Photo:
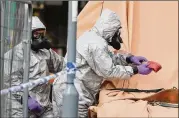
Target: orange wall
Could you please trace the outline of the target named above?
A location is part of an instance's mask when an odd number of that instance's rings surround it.
[[[150,75],[145,77],[141,76],[139,77],[137,76],[139,82],[141,86],[149,86],[150,88],[151,84],[156,87],[162,86],[160,87],[172,87],[173,85],[178,86],[178,3],[175,1],[144,1],[142,2],[138,2],[136,3],[135,12],[139,15],[134,15],[133,28],[134,33],[133,31],[132,48],[132,53],[136,54],[137,55],[143,55],[147,57],[148,59],[153,60],[159,62],[163,66],[162,70],[158,73],[156,74],[154,73]]]

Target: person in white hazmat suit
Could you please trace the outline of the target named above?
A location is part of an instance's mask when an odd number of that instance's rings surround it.
[[[39,79],[40,77],[44,77],[50,75],[50,73],[56,73],[60,71],[61,71],[63,64],[63,57],[60,56],[54,51],[50,48],[51,45],[49,41],[45,38],[45,34],[46,28],[43,24],[38,17],[34,16],[33,18],[32,16],[32,39],[30,55],[30,66],[29,77],[29,81],[33,81]],[[40,117],[45,118],[47,117],[52,118],[53,116],[52,104],[49,97],[50,93],[50,85],[48,82],[43,84],[29,87],[28,107],[29,111],[29,117]],[[8,62],[5,62],[5,81],[7,87],[10,82],[11,80],[11,86],[17,86],[23,83],[23,71],[24,73],[23,65],[23,61],[14,61],[12,65],[12,69],[11,76],[9,74]],[[8,94],[8,98],[11,104],[12,104],[10,108],[7,107],[7,114],[11,114],[10,118],[11,117],[15,117],[22,118],[23,116],[23,89],[22,91],[13,93],[11,97]],[[19,44],[15,46],[13,50],[14,52],[14,60],[23,60],[23,52],[24,48],[22,42],[19,43]],[[5,53],[5,58],[7,58],[12,54],[12,50],[9,50],[9,51]]]
[[[137,74],[141,74],[146,75],[151,73],[151,69],[147,68],[147,64],[142,64],[141,61],[147,61],[146,57],[136,56],[131,54],[123,55],[119,54],[115,55],[109,51],[108,45],[112,46],[116,49],[120,49],[120,43],[122,42],[120,36],[120,30],[121,26],[119,18],[116,13],[110,10],[106,9],[102,13],[100,17],[92,29],[86,32],[77,40],[76,63],[77,70],[76,73],[76,77],[74,81],[74,84],[79,94],[79,104],[78,113],[79,117],[87,117],[88,107],[94,104],[97,93],[98,94],[101,84],[105,78],[110,78],[114,78],[112,77],[123,79],[129,79],[132,75]],[[59,77],[56,78],[53,84],[53,108],[55,117],[61,117],[62,115],[63,93],[66,88],[67,74],[65,67],[60,73]],[[66,55],[64,63],[67,63]],[[128,64],[133,64],[133,66],[129,66]],[[126,63],[122,63],[123,60]]]

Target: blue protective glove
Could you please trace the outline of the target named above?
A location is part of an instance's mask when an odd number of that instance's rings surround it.
[[[29,96],[28,101],[28,106],[29,110],[34,111],[32,112],[37,112],[37,113],[42,111],[42,107],[41,106],[36,100]]]
[[[145,57],[139,56],[130,56],[129,59],[131,63],[138,65],[142,64],[142,62],[147,62],[148,61]]]
[[[142,64],[138,66],[137,65],[138,71],[138,73],[143,75],[147,75],[151,73],[152,71],[152,69],[148,68],[148,65],[150,64],[144,63],[146,64]]]

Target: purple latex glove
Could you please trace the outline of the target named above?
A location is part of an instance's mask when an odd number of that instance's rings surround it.
[[[143,75],[147,75],[151,73],[152,71],[152,69],[148,68],[148,65],[150,64],[142,64],[138,66],[137,65],[138,71],[138,73]]]
[[[28,99],[28,106],[29,110],[33,111],[34,112],[41,112],[42,110],[42,108],[40,104],[34,99],[30,97]]]
[[[139,56],[132,56],[131,55],[130,60],[133,64],[139,65],[143,63],[141,62],[147,62],[148,61],[145,57]]]

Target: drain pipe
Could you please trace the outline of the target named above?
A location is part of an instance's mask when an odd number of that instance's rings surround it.
[[[77,91],[74,85],[74,81],[76,72],[76,65],[75,67],[76,59],[76,43],[77,23],[78,5],[78,1],[69,1],[68,4],[68,33],[67,50],[67,87],[64,93],[63,98],[62,116],[64,118],[77,118],[78,116],[78,104],[79,96]]]

